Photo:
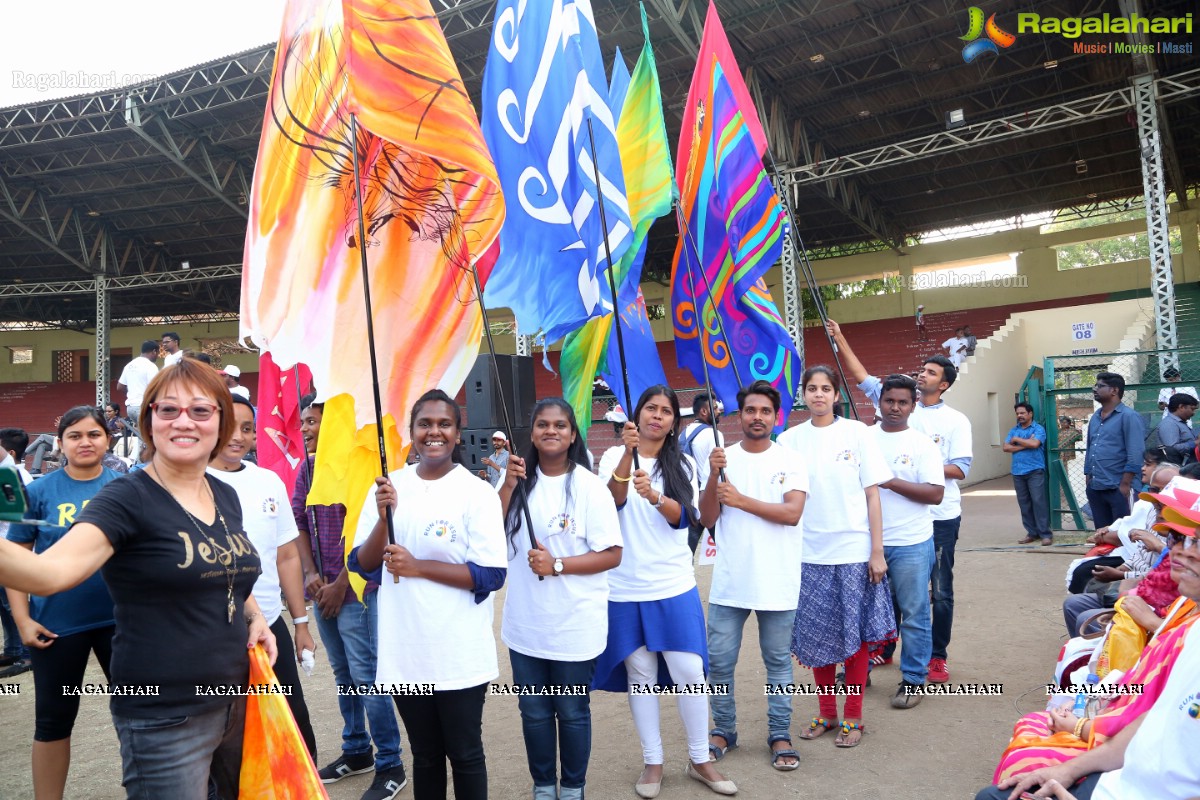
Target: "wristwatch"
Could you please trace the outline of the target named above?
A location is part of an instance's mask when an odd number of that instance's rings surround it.
[[[553,575],[557,576],[562,574],[565,568],[564,561],[560,558],[556,558],[553,563]]]
[[[660,491],[660,495],[657,501],[653,504],[653,508],[657,509],[661,509],[665,502],[666,498],[664,493]]]

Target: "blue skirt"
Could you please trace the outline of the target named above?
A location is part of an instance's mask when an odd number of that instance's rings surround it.
[[[608,605],[608,633],[606,649],[597,659],[592,690],[628,692],[628,678],[624,660],[638,648],[645,646],[649,651],[659,653],[667,651],[688,652],[700,655],[704,664],[704,673],[708,674],[707,632],[698,588],[694,587],[681,595],[657,601],[621,602],[610,601]],[[665,660],[659,655],[658,685],[665,687],[673,686]]]
[[[897,640],[896,625],[889,583],[886,576],[878,585],[870,582],[867,562],[847,564],[829,565],[804,563],[791,649],[801,666],[818,667],[839,663],[858,652],[863,644],[872,645]]]

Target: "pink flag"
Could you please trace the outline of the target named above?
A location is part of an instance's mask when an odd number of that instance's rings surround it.
[[[257,464],[276,473],[288,488],[294,486],[299,467],[305,457],[305,447],[300,432],[300,397],[311,390],[312,376],[307,366],[301,364],[282,372],[274,362],[269,351],[261,355],[258,390],[259,404],[256,422],[257,430]]]

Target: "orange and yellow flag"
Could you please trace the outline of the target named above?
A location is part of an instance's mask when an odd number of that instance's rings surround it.
[[[335,483],[321,464],[337,464],[344,475],[378,474],[377,446],[361,447],[354,443],[376,440],[360,251],[366,248],[383,411],[401,421],[419,394],[436,387],[457,393],[477,355],[483,326],[469,268],[495,242],[504,219],[504,206],[494,164],[482,136],[477,117],[429,0],[289,0],[280,37],[254,177],[242,283],[241,332],[284,369],[301,362],[309,366],[321,400],[335,402],[323,421],[312,502],[345,504],[349,512],[347,541],[353,541],[353,525],[370,485]],[[388,424],[390,463],[404,452],[406,435]],[[364,237],[359,235],[355,189],[362,191]],[[354,169],[353,116],[357,121],[358,173]],[[369,458],[375,453],[375,466],[349,464]]]

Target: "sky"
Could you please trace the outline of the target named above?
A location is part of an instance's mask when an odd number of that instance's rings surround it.
[[[278,40],[286,0],[205,0],[196,4],[159,0],[61,0],[54,2],[5,2],[0,18],[0,107],[37,103],[62,97],[99,92],[183,69]]]

